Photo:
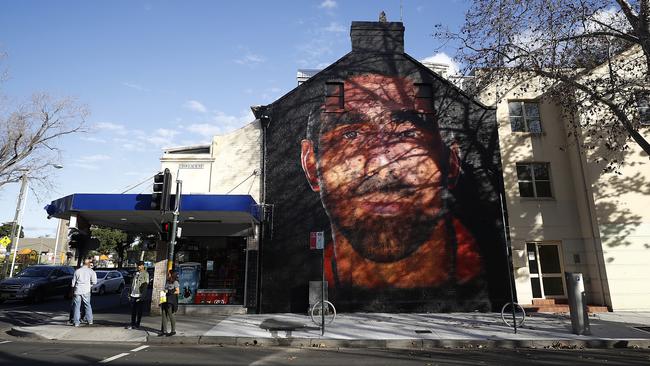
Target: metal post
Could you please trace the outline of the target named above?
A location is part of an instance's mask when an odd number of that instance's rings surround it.
[[[169,246],[168,254],[167,271],[171,271],[173,267],[174,255],[174,248],[176,244],[177,234],[178,221],[180,210],[180,204],[182,193],[182,181],[177,179],[176,194],[175,205],[173,213],[172,228],[171,236]]]
[[[54,257],[53,264],[55,265],[57,264],[58,252],[57,254],[58,249],[58,246],[60,238],[60,231],[61,227],[62,219],[58,219],[58,223],[57,228],[55,245],[54,252]]]
[[[503,201],[503,195],[500,193],[499,195],[503,226],[504,238],[505,247],[506,251],[506,258],[508,269],[508,276],[511,302],[513,325],[515,334],[517,333],[516,310],[514,298],[514,293],[512,285],[513,283],[511,262],[510,257],[511,250],[508,244],[507,235],[505,216]]]
[[[17,242],[20,236],[22,226],[21,225],[22,214],[24,210],[28,185],[28,172],[23,172],[21,179],[21,187],[17,203],[14,219],[12,226],[10,240],[5,257],[5,261],[3,271],[4,276],[9,272],[9,277],[13,277],[13,271],[15,263],[17,248]],[[9,269],[7,267],[10,254],[13,248],[13,257],[11,265]]]

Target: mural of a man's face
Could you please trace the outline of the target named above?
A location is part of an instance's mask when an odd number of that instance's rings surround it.
[[[410,79],[371,74],[352,77],[344,82],[344,109],[330,112],[324,107],[320,113],[319,141],[304,140],[302,144],[302,163],[308,180],[315,191],[320,191],[323,204],[335,229],[347,239],[355,250],[365,258],[378,262],[391,262],[399,260],[411,254],[430,238],[442,208],[442,192],[450,175],[455,174],[456,162],[450,163],[449,156],[441,141],[432,112],[431,101],[422,104],[417,101],[418,90]]]

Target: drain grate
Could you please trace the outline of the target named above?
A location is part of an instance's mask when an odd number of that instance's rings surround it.
[[[646,332],[650,333],[650,327],[633,327],[636,329]]]
[[[432,333],[432,331],[428,330],[415,330],[415,333],[420,334]]]

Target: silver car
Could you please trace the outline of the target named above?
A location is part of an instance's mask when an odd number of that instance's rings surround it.
[[[113,270],[96,270],[97,279],[97,283],[91,289],[92,293],[96,293],[102,295],[108,292],[114,292],[119,293],[123,290],[125,286],[125,282],[123,276],[119,271]]]

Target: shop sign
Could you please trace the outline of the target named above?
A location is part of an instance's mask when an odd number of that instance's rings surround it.
[[[324,234],[321,230],[320,232],[310,232],[310,249],[314,250],[315,249],[323,249],[324,247]]]
[[[179,166],[180,169],[203,169],[204,165],[203,163],[181,163]]]

